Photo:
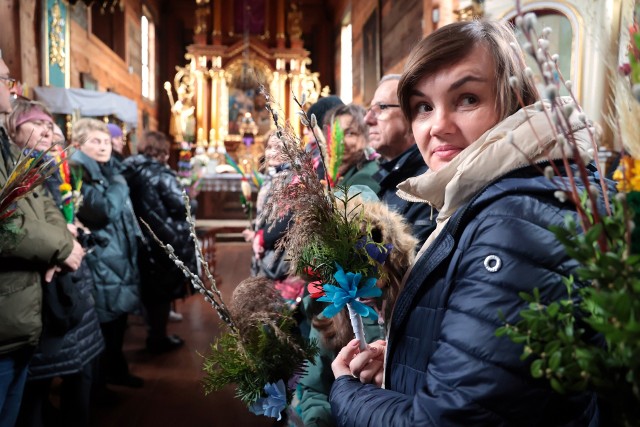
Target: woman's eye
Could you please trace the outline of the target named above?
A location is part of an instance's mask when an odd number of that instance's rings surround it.
[[[421,103],[417,105],[415,110],[417,114],[421,114],[430,112],[433,110],[431,106],[429,104],[423,103]]]
[[[472,105],[477,103],[478,102],[477,98],[473,95],[466,95],[461,98],[461,105]]]

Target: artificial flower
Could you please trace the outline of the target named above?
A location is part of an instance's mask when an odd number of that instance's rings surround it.
[[[316,299],[321,297],[325,295],[322,282],[320,281],[313,281],[308,284],[307,289],[311,297],[312,298]]]
[[[337,270],[334,276],[340,287],[324,283],[323,288],[325,295],[317,299],[319,301],[332,303],[323,310],[322,315],[328,318],[332,317],[339,313],[349,303],[355,312],[364,317],[370,317],[375,320],[377,319],[377,313],[370,307],[357,300],[359,298],[376,297],[381,296],[382,292],[376,285],[377,279],[374,277],[367,278],[362,286],[358,287],[362,278],[362,274],[349,272],[345,273],[342,267],[336,263]]]
[[[254,403],[249,408],[251,412],[257,415],[263,415],[275,418],[280,421],[282,417],[281,412],[287,407],[285,384],[281,378],[277,383],[268,383],[264,386],[264,390],[267,395],[267,397],[260,398]]]
[[[383,265],[390,253],[394,245],[390,244],[380,245],[368,240],[367,236],[364,236],[356,242],[355,249],[358,250],[364,248],[370,258],[377,262],[378,264]]]

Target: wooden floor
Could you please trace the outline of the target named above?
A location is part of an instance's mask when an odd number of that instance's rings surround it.
[[[166,426],[213,427],[219,426],[248,427],[274,426],[274,419],[251,414],[243,403],[234,398],[234,389],[230,387],[225,390],[205,396],[201,381],[203,377],[201,354],[206,354],[220,329],[220,321],[214,309],[206,303],[200,295],[196,294],[178,303],[178,311],[184,315],[183,321],[169,324],[169,333],[177,334],[185,340],[185,346],[173,352],[162,355],[154,356],[144,350],[146,330],[141,318],[131,315],[125,341],[125,354],[129,360],[132,373],[145,379],[145,386],[140,389],[130,389],[122,387],[110,387],[117,392],[118,402],[114,406],[92,408],[92,425],[98,427],[162,427]],[[249,244],[236,242],[220,242],[217,253],[218,274],[224,279],[220,289],[227,302],[236,284],[248,276],[251,252]]]

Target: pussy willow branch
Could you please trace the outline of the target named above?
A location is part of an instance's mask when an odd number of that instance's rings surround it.
[[[190,280],[193,285],[215,309],[221,319],[229,326],[233,333],[237,333],[237,328],[222,298],[221,294],[217,288],[215,279],[210,272],[209,267],[202,253],[195,231],[195,224],[191,216],[189,198],[183,190],[183,197],[188,222],[190,226],[190,235],[194,240],[197,255],[203,267],[210,285],[210,289],[207,288],[197,274],[190,271],[176,255],[172,247],[163,243],[155,234],[147,223],[143,219],[139,218],[154,240],[165,252],[174,263]]]
[[[516,5],[520,19],[519,25],[527,41],[529,49],[525,49],[535,60],[546,86],[553,86],[557,89],[561,84],[552,78],[542,62],[543,58],[548,68],[553,64],[554,69],[559,71],[557,63],[550,55],[547,49],[540,45],[535,29],[532,24],[532,18],[522,17],[520,1],[518,0]],[[553,129],[556,139],[561,133],[571,147],[573,160],[578,167],[580,177],[587,187],[588,179],[586,172],[586,167],[580,155],[577,144],[569,123],[569,115],[565,115],[555,96],[551,101],[551,114],[555,117]],[[579,196],[573,172],[569,167],[569,162],[563,147],[563,153],[562,159],[571,188],[571,194],[577,208],[583,229],[587,230],[591,225],[588,215],[583,210],[579,202]],[[594,196],[589,190],[587,196],[590,202],[594,224],[600,221],[595,194]],[[597,148],[594,138],[588,123],[584,120],[592,145]],[[562,85],[568,90],[575,105],[579,106],[571,89],[561,80]],[[604,179],[600,173],[600,180],[605,199],[607,197]],[[606,241],[602,235],[598,242],[604,251],[606,249]],[[599,163],[596,158],[596,166],[600,172]],[[549,119],[547,112],[543,105],[543,110]],[[607,212],[610,212],[606,199]],[[546,35],[542,36],[546,41]],[[578,112],[582,110],[578,107]],[[597,157],[597,149],[595,151]]]

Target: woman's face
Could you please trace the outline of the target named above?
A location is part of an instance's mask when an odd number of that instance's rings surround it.
[[[267,145],[265,151],[265,161],[267,166],[274,167],[281,165],[284,161],[284,157],[282,153],[282,143],[276,135],[272,135],[267,142]]]
[[[96,161],[103,163],[109,161],[112,151],[111,138],[110,134],[97,130],[93,130],[88,133],[87,139],[84,143],[80,145],[80,151]]]
[[[351,115],[345,114],[336,117],[343,132],[344,136],[344,148],[343,159],[342,161],[344,165],[352,165],[361,160],[362,154],[366,146],[366,136],[359,130]]]
[[[50,148],[53,142],[53,122],[45,120],[31,120],[21,124],[16,130],[16,133],[13,138],[14,142],[19,146],[23,148],[33,149],[41,151],[45,151]]]
[[[483,134],[500,121],[496,105],[496,89],[495,64],[486,47],[478,44],[467,56],[457,63],[443,68],[436,73],[422,78],[411,90],[410,105],[412,116],[412,129],[419,149],[426,163],[432,171],[438,171]]]

